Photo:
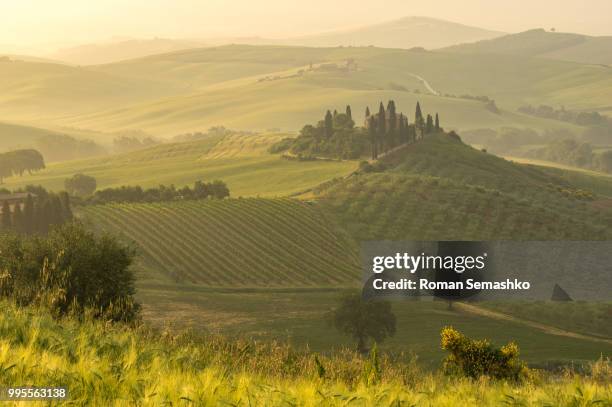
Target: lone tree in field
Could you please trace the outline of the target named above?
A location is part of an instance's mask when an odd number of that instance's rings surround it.
[[[359,293],[347,295],[341,299],[339,307],[332,312],[332,322],[336,329],[344,334],[352,336],[357,342],[357,348],[359,352],[366,353],[368,350],[368,343],[371,339],[377,342],[382,342],[389,336],[393,336],[396,331],[396,317],[392,312],[390,303],[381,301],[364,301]]]
[[[95,178],[80,173],[76,174],[71,178],[66,179],[64,184],[66,189],[71,195],[86,196],[93,194],[97,187],[97,183]]]

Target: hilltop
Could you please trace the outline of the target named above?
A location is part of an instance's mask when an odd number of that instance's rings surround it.
[[[470,44],[455,45],[444,49],[443,51],[474,54],[479,53],[486,53],[533,57],[540,57],[589,64],[601,64],[608,65],[612,64],[612,36],[596,37],[578,34],[546,31],[542,29],[535,29],[520,33],[507,35],[492,39],[488,39]]]
[[[434,18],[417,16],[410,16],[398,19],[351,29],[340,30],[289,39],[283,42],[292,45],[323,47],[348,46],[372,46],[384,48],[402,48],[407,49],[415,47],[430,49],[439,48],[451,45],[493,38],[503,35],[504,33],[461,24]]]

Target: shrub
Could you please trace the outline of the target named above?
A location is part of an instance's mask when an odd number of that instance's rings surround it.
[[[0,236],[0,296],[12,299],[20,305],[36,304],[48,307],[57,315],[73,313],[81,314],[88,310],[94,317],[109,318],[113,320],[132,320],[137,316],[138,306],[132,298],[135,291],[133,273],[130,267],[134,257],[133,251],[122,245],[110,235],[96,236],[78,223],[69,223],[53,230],[45,237],[40,236],[28,237],[10,234]]]
[[[64,180],[64,184],[66,191],[73,195],[82,196],[87,196],[93,194],[97,187],[97,180],[93,177],[89,176],[79,173],[70,178]]]
[[[527,367],[519,358],[519,348],[513,341],[498,349],[492,346],[488,340],[472,340],[451,327],[445,327],[441,332],[441,343],[442,349],[449,351],[450,355],[443,361],[443,370],[448,374],[458,374],[473,378],[478,378],[482,376],[487,376],[497,379],[521,380],[527,373]]]

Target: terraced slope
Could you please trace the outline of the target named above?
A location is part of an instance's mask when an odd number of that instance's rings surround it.
[[[232,199],[220,201],[191,201],[154,204],[118,204],[86,207],[80,214],[98,229],[118,234],[135,243],[139,249],[143,263],[150,270],[160,271],[178,281],[214,287],[332,287],[351,286],[359,280],[359,272],[356,251],[348,239],[335,229],[315,206],[289,199]]]

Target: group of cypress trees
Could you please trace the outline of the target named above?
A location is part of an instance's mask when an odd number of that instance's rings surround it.
[[[65,191],[58,194],[48,192],[41,188],[36,188],[36,193],[28,191],[27,197],[23,203],[16,203],[11,205],[8,200],[4,200],[2,204],[2,212],[0,217],[2,231],[11,231],[26,234],[47,234],[52,227],[65,223],[73,218],[69,196]]]
[[[436,113],[435,118],[429,114],[424,118],[419,102],[417,101],[414,124],[409,124],[407,116],[402,113],[397,113],[395,102],[389,99],[386,110],[382,102],[379,105],[379,111],[375,114],[371,114],[369,107],[366,107],[365,118],[366,116],[365,125],[371,145],[371,150],[372,158],[376,159],[378,155],[387,151],[400,145],[414,142],[425,135],[441,131],[438,113]]]
[[[397,146],[413,142],[427,134],[441,131],[438,114],[434,117],[430,115],[424,116],[417,101],[414,124],[410,124],[407,115],[397,112],[395,101],[390,100],[385,108],[381,101],[378,112],[373,114],[366,107],[365,116],[365,122],[363,127],[355,127],[351,106],[347,105],[344,113],[327,110],[323,119],[318,122],[316,126],[310,125],[305,125],[296,139],[287,138],[272,146],[270,151],[276,153],[288,150],[300,159],[311,159],[319,157],[330,157],[346,159],[355,159],[370,155],[374,159],[378,158],[379,154],[384,153]]]

